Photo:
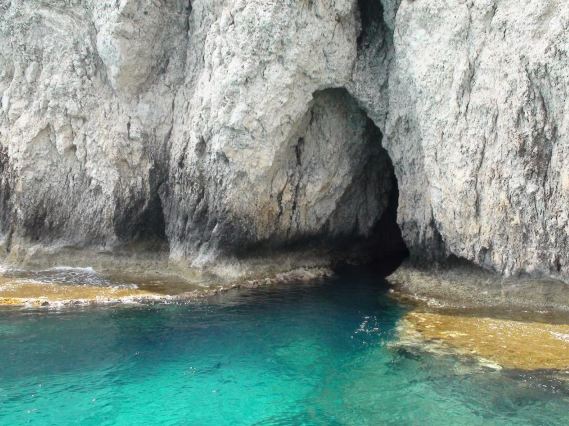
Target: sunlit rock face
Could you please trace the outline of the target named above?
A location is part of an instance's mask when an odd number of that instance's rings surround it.
[[[359,31],[359,11],[355,2],[216,2],[208,1],[152,3],[125,1],[82,3],[12,2],[2,15],[2,86],[3,202],[6,214],[2,224],[7,249],[13,252],[35,245],[50,247],[58,245],[115,247],[149,237],[168,240],[173,257],[201,264],[249,246],[263,245],[277,248],[306,238],[339,239],[370,236],[385,210],[394,180],[391,164],[381,145],[382,134],[346,89],[357,54],[355,47]]]
[[[395,183],[391,164],[386,153],[381,146],[381,133],[345,90],[329,89],[314,94],[307,104],[308,110],[295,121],[286,123],[287,130],[276,145],[270,142],[278,139],[269,139],[256,149],[250,133],[236,133],[235,139],[213,137],[206,142],[203,138],[197,141],[195,146],[186,146],[177,160],[190,162],[186,167],[173,167],[172,188],[183,190],[171,192],[168,221],[170,241],[175,242],[173,250],[183,250],[184,255],[204,260],[214,251],[235,252],[262,247],[279,247],[299,241],[324,239],[330,242],[355,237],[370,237],[387,207],[390,192]],[[242,149],[236,149],[234,142],[244,136]],[[189,187],[182,182],[191,182]],[[250,143],[251,149],[245,147]]]
[[[508,274],[521,271],[568,275],[568,153],[569,143],[567,105],[569,74],[565,68],[568,47],[569,3],[544,0],[521,2],[502,0],[451,2],[428,0],[401,3],[397,13],[394,35],[395,53],[389,76],[390,95],[389,114],[385,130],[388,149],[395,163],[400,185],[400,221],[405,238],[412,250],[419,251],[438,245],[442,250]]]
[[[383,238],[380,224],[394,187],[399,189],[398,222],[413,259],[443,259],[452,254],[506,274],[524,271],[534,274],[568,276],[568,146],[566,53],[568,45],[569,5],[561,1],[543,0],[520,3],[508,0],[445,2],[441,0],[307,0],[79,1],[33,0],[0,3],[0,230],[11,255],[34,248],[93,247],[109,250],[142,240],[163,241],[173,257],[189,265],[204,265],[250,250],[278,250],[306,240],[332,245],[347,238]]]
[[[93,1],[91,11],[96,32],[96,49],[103,63],[108,78],[115,92],[131,95],[137,95],[145,84],[149,85],[167,70],[171,54],[178,48],[172,41],[181,41],[187,31],[187,19],[191,7],[189,0],[169,0],[157,2],[149,2],[138,0],[123,0],[118,2],[114,1]]]
[[[70,246],[98,246],[104,248],[137,238],[142,234],[164,235],[158,190],[162,178],[166,155],[164,145],[171,133],[176,88],[183,79],[187,40],[186,34],[188,7],[175,3],[117,2],[14,1],[2,3],[0,17],[0,92],[2,103],[0,114],[0,142],[2,146],[2,230],[6,248],[12,253],[37,245],[45,247]],[[146,227],[147,223],[159,226]]]
[[[189,75],[178,99],[188,99],[176,111],[165,206],[167,231],[173,256],[192,259],[199,264],[208,261],[220,252],[229,253],[262,247],[280,247],[303,239],[367,237],[382,216],[393,181],[389,160],[381,147],[381,133],[353,97],[344,88],[350,80],[357,53],[356,47],[359,30],[359,9],[353,1],[319,2],[235,1],[217,9],[218,18],[211,21],[202,17],[215,8],[208,3],[194,2],[189,28],[199,28],[189,42],[198,48],[188,54],[188,66],[197,72]]]

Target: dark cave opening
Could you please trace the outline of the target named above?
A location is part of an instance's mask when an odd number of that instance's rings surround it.
[[[390,185],[386,207],[378,221],[374,224],[373,229],[367,237],[356,237],[347,239],[338,243],[336,249],[339,254],[351,253],[348,257],[338,256],[339,260],[334,268],[338,272],[344,272],[355,267],[359,269],[363,268],[381,276],[387,276],[394,272],[409,255],[409,251],[403,238],[400,226],[397,221],[399,201],[399,188],[393,164],[386,150],[381,146],[381,155],[385,157],[383,164],[387,164],[387,173],[389,177]],[[370,118],[368,125],[374,137],[374,142],[381,144],[382,134]],[[377,185],[385,182],[367,182],[368,185]]]
[[[115,216],[115,232],[121,242],[128,245],[133,244],[141,245],[151,250],[164,249],[168,245],[166,233],[166,227],[162,203],[160,198],[157,194],[148,201],[139,200],[132,202],[125,210],[120,210],[121,214]]]
[[[405,243],[397,220],[399,203],[399,186],[393,162],[388,152],[383,146],[384,134],[352,95],[344,89],[327,89],[337,94],[336,102],[351,103],[365,125],[360,142],[364,147],[365,162],[353,167],[355,191],[361,195],[348,197],[339,200],[340,206],[338,210],[357,210],[366,211],[369,219],[369,207],[375,204],[368,200],[381,200],[375,212],[381,215],[375,217],[372,227],[366,231],[361,225],[360,218],[365,219],[366,215],[355,214],[356,220],[351,235],[325,237],[326,243],[335,247],[338,261],[335,269],[342,269],[351,264],[370,269],[382,276],[390,275],[409,255],[409,251]],[[348,121],[347,126],[354,126],[358,120]],[[362,198],[369,201],[362,203]],[[352,202],[359,199],[358,203]]]
[[[397,268],[409,254],[397,222],[399,190],[393,162],[382,145],[383,134],[352,94],[344,88],[331,88],[313,93],[313,101],[304,118],[303,125],[291,139],[279,165],[280,172],[285,176],[284,187],[278,186],[271,199],[275,206],[276,217],[271,234],[262,239],[249,238],[254,232],[227,232],[230,238],[245,234],[238,244],[231,245],[231,251],[241,259],[270,256],[279,253],[289,253],[293,256],[304,253],[319,253],[330,258],[334,267],[340,269],[350,265],[371,267],[380,274],[387,275]]]
[[[166,236],[166,226],[163,207],[160,197],[156,194],[151,200],[146,207],[140,217],[140,220],[135,229],[135,238],[140,239],[152,240],[156,242],[165,243],[167,239]]]
[[[127,246],[135,245],[138,249],[154,251],[159,250],[168,250],[169,244],[166,232],[166,223],[163,203],[160,194],[160,189],[163,182],[163,175],[154,167],[150,173],[148,190],[139,192],[132,189],[124,191],[130,195],[117,198],[114,220],[114,230],[121,243]]]
[[[390,166],[390,173],[392,182],[392,186],[388,198],[388,204],[386,209],[378,222],[374,228],[372,240],[372,252],[376,254],[378,262],[374,262],[369,265],[378,270],[381,275],[386,276],[394,272],[409,255],[409,251],[403,239],[401,230],[397,221],[399,198],[399,188],[393,165],[386,151],[384,150]]]

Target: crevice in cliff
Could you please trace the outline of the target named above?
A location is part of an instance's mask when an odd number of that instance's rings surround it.
[[[390,168],[390,177],[392,184],[388,197],[387,206],[379,221],[374,228],[372,240],[375,245],[374,255],[383,260],[377,266],[381,271],[383,275],[387,275],[394,271],[409,255],[408,249],[402,237],[402,233],[397,221],[397,216],[399,201],[399,190],[398,183],[391,160],[386,152],[385,152]]]
[[[384,195],[384,206],[383,211],[366,237],[349,239],[337,246],[336,250],[340,253],[351,253],[347,259],[338,263],[337,267],[342,268],[347,264],[359,264],[373,269],[382,276],[387,276],[397,269],[409,255],[408,249],[402,237],[402,233],[397,221],[399,194],[398,182],[394,172],[394,167],[388,154],[382,147],[381,151],[383,160],[382,166],[386,175],[382,181],[366,180],[359,180],[358,185],[365,186],[368,193],[370,187],[381,185],[387,186],[388,190]],[[368,167],[379,166],[372,162]],[[375,127],[376,132],[380,130]]]
[[[344,219],[355,212],[355,220],[351,234],[346,238],[335,241],[338,253],[352,253],[347,258],[348,262],[370,265],[381,274],[386,275],[394,271],[409,254],[397,221],[399,189],[393,163],[388,153],[382,146],[383,134],[364,110],[357,106],[358,114],[362,115],[364,128],[360,141],[345,140],[347,144],[356,143],[363,144],[362,163],[352,163],[353,173],[352,181],[339,201],[332,222]],[[342,102],[356,102],[352,95],[342,89],[343,97]],[[354,126],[353,116],[351,116],[346,125]]]
[[[142,192],[129,189],[130,193],[128,197],[120,197],[125,202],[119,202],[116,207],[114,221],[114,230],[121,243],[128,246],[133,244],[143,249],[154,250],[167,250],[168,246],[168,240],[166,234],[166,224],[163,205],[160,194],[160,190],[163,180],[158,172],[154,168],[150,175],[147,190]]]
[[[358,48],[366,47],[377,35],[378,31],[382,31],[384,26],[383,13],[383,7],[380,0],[358,0],[358,5],[360,13],[361,30],[357,40]]]
[[[7,148],[4,146],[0,146],[0,237],[3,238],[3,247],[6,251],[10,251],[13,231],[13,201],[14,173],[10,161]]]

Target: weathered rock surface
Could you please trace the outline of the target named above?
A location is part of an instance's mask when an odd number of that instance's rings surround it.
[[[139,243],[152,243],[187,265],[202,266],[249,253],[263,254],[310,244],[331,246],[349,241],[372,240],[394,246],[384,225],[399,189],[398,222],[413,259],[444,259],[451,254],[506,274],[521,272],[567,277],[569,273],[569,131],[567,51],[569,44],[569,4],[560,0],[494,0],[449,2],[442,0],[216,0],[111,1],[18,0],[0,3],[0,230],[11,257],[37,249],[86,248],[108,251]]]
[[[171,133],[175,88],[182,80],[186,51],[187,6],[173,2],[147,4],[143,2],[85,2],[53,1],[17,2],[0,3],[0,90],[2,102],[0,117],[0,141],[2,145],[2,229],[8,250],[34,245],[55,246],[60,245],[81,246],[90,245],[111,246],[149,232],[163,235],[162,217],[158,187],[163,180],[165,159],[164,143]]]
[[[389,115],[385,129],[388,150],[395,164],[401,192],[399,218],[405,238],[411,250],[418,253],[439,249],[507,274],[525,271],[534,274],[569,274],[568,238],[569,190],[567,174],[569,162],[568,104],[569,74],[567,67],[569,4],[563,1],[524,1],[494,0],[453,2],[430,0],[400,3],[394,34],[395,53],[389,76]]]

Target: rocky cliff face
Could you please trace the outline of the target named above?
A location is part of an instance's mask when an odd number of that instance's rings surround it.
[[[569,78],[565,64],[569,43],[569,4],[562,1],[492,1],[461,2],[427,1],[402,2],[397,14],[394,42],[396,55],[390,73],[390,92],[389,115],[386,126],[388,147],[400,177],[402,194],[400,218],[406,238],[412,248],[422,247],[426,241],[439,239],[444,251],[507,274],[522,271],[566,275],[569,271],[568,236],[568,178],[569,119],[567,99]],[[425,207],[416,210],[417,203]]]
[[[374,241],[380,246],[396,245],[388,224],[399,191],[398,223],[413,259],[443,259],[452,254],[506,274],[521,272],[566,276],[569,272],[569,153],[567,97],[569,74],[566,70],[569,26],[569,5],[560,0],[519,1],[507,0],[462,1],[426,0],[182,0],[138,1],[17,0],[0,2],[0,227],[7,252],[14,254],[36,248],[86,247],[112,251],[130,244],[152,242],[168,248],[170,257],[198,267],[248,253],[289,250],[308,243],[329,247],[351,241]]]

